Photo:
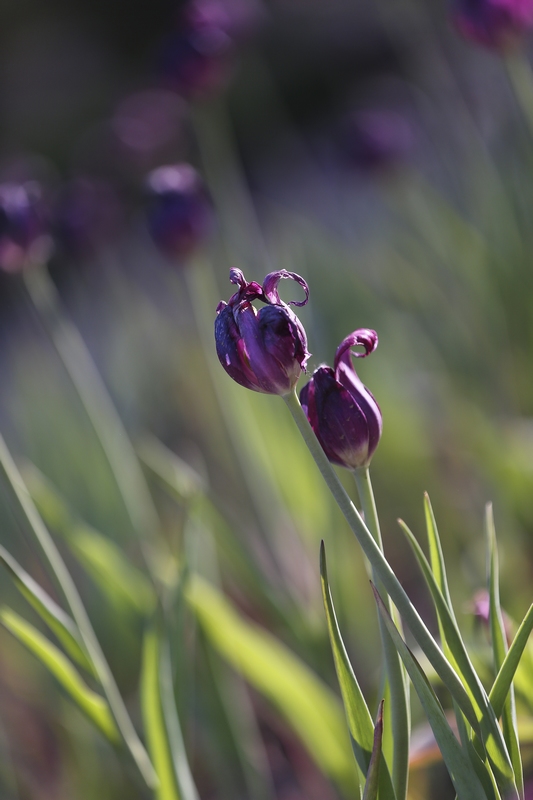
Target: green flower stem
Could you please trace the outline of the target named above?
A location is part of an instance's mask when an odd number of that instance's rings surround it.
[[[327,458],[314,433],[301,406],[295,391],[283,398],[287,405],[322,475],[359,543],[379,579],[418,643],[437,673],[448,687],[454,685],[454,695],[469,721],[475,727],[479,727],[472,704],[460,679],[438,646],[398,580],[362,518],[346,492]],[[481,713],[485,714],[486,706]],[[493,736],[492,726],[490,732]]]
[[[44,264],[28,270],[24,274],[26,290],[42,324],[64,367],[74,387],[108,463],[132,529],[138,538],[144,559],[157,587],[159,573],[156,552],[156,538],[159,527],[158,516],[133,447],[119,415],[92,358],[78,330],[62,311],[60,298]]]
[[[154,790],[158,784],[158,779],[148,755],[134,727],[94,631],[80,596],[60,553],[42,520],[2,437],[0,435],[0,480],[5,483],[13,500],[13,506],[22,524],[30,529],[39,543],[75,620],[89,656],[93,663],[101,685],[121,734],[137,765],[148,787]]]
[[[404,800],[407,795],[409,756],[410,716],[408,686],[407,676],[400,657],[380,615],[379,616],[380,630],[390,690],[393,756],[392,777],[397,800]],[[378,515],[368,467],[364,467],[353,471],[366,524],[375,541],[383,553],[383,546]],[[382,595],[381,582],[373,569],[375,585]],[[390,615],[395,615],[388,596],[384,601]],[[401,621],[398,617],[395,621],[401,632]]]
[[[518,49],[504,56],[504,61],[509,80],[516,98],[531,134],[533,137],[533,72],[524,49]]]

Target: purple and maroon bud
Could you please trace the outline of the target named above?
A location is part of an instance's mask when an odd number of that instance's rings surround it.
[[[455,0],[452,10],[452,19],[456,28],[464,38],[491,49],[503,51],[519,44],[533,27],[533,0]]]
[[[363,172],[372,173],[394,167],[402,163],[413,148],[415,138],[413,126],[407,117],[399,112],[383,108],[370,108],[357,110],[344,120],[341,129],[341,147],[350,163]]]
[[[333,369],[324,365],[317,369],[309,382],[300,393],[301,404],[324,451],[331,462],[353,470],[368,465],[379,442],[382,430],[382,416],[379,407],[371,393],[362,383],[356,373],[352,363],[352,356],[365,357],[377,349],[378,339],[376,332],[368,329],[359,329],[344,339],[337,349]],[[352,351],[353,347],[364,347],[364,352]]]
[[[288,305],[303,306],[307,303],[309,291],[307,284],[299,275],[283,270],[271,273],[265,277],[262,285],[256,282],[247,282],[239,269],[231,269],[230,281],[238,286],[238,290],[227,303],[222,301],[218,304],[215,325],[215,339],[218,358],[226,371],[237,383],[254,391],[270,394],[287,395],[293,390],[310,355],[307,349],[307,339],[303,325]],[[291,301],[287,304],[281,300],[277,289],[280,279],[292,279],[304,289],[306,295],[304,301]],[[266,304],[258,311],[252,304],[256,299]]]
[[[159,167],[149,174],[147,182],[150,196],[147,212],[147,221],[149,232],[156,246],[166,255],[171,258],[183,258],[187,256],[207,238],[213,226],[213,210],[203,182],[195,169],[187,163]]]
[[[30,265],[42,262],[48,256],[50,249],[50,238],[47,234],[41,203],[41,193],[39,185],[35,182],[19,183],[0,183],[0,270],[12,273],[17,272]]]
[[[158,66],[161,79],[165,86],[187,97],[203,96],[221,88],[227,83],[233,66],[234,44],[229,34],[226,16],[206,7],[203,11],[199,3],[191,2],[184,8],[176,29],[169,34],[162,44],[158,58]]]

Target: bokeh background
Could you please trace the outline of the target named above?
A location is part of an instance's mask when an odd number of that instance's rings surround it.
[[[533,137],[515,81],[501,56],[462,40],[450,24],[447,2],[227,0],[219,39],[195,62],[181,33],[186,6],[169,1],[2,0],[0,31],[0,180],[39,180],[54,240],[48,267],[66,314],[78,327],[131,436],[147,463],[170,466],[190,479],[210,508],[193,514],[187,487],[172,499],[146,467],[170,552],[224,591],[241,617],[267,629],[337,693],[322,607],[318,569],[318,543],[325,538],[338,617],[356,672],[374,709],[379,693],[379,640],[373,602],[359,548],[333,505],[279,398],[252,394],[234,385],[213,360],[212,327],[217,302],[230,296],[229,267],[238,265],[250,281],[282,267],[301,274],[311,287],[311,301],[301,313],[312,353],[311,368],[331,359],[339,341],[357,327],[375,328],[380,338],[379,350],[357,368],[384,411],[384,434],[371,468],[388,557],[416,605],[434,627],[419,575],[395,520],[400,516],[423,538],[423,491],[429,491],[440,528],[456,610],[482,665],[488,641],[472,616],[472,598],[485,583],[483,507],[493,501],[502,563],[502,604],[511,617],[521,619],[531,599],[533,544],[533,225]],[[100,532],[142,570],[141,556],[103,452],[18,274],[0,273],[0,421],[3,434],[29,481],[45,475],[77,518]],[[224,657],[188,610],[180,610],[175,632],[176,696],[189,757],[201,798],[293,799],[342,797],[341,791],[274,703]],[[32,654],[4,630],[0,631],[0,796],[9,800],[145,798],[128,758],[106,745]],[[146,173],[171,162],[189,162],[203,175],[213,206],[213,221],[184,254],[162,254],[148,234]],[[97,571],[90,573],[55,532],[135,720],[144,616]],[[0,492],[0,541],[53,596],[57,596],[35,543],[13,516],[6,493]],[[413,797],[454,797],[441,764],[419,757],[412,781]],[[0,598],[39,624],[4,576]],[[423,716],[414,704],[415,744],[425,736]]]

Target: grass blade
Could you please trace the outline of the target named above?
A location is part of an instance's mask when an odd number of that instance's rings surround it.
[[[486,795],[467,755],[461,747],[449,725],[439,701],[416,659],[401,637],[385,607],[381,598],[374,588],[378,609],[384,620],[388,631],[401,657],[424,709],[454,786],[459,800],[486,800]]]
[[[335,695],[311,670],[283,645],[261,627],[242,618],[223,595],[199,576],[191,575],[185,589],[185,599],[195,614],[210,644],[258,690],[272,702],[294,730],[325,774],[337,781],[347,796],[352,796],[356,785],[355,768],[343,712]]]
[[[502,785],[512,789],[514,771],[503,736],[497,722],[497,718],[479,678],[472,664],[459,630],[451,605],[440,544],[429,502],[427,497],[426,506],[429,523],[428,528],[436,571],[439,580],[444,588],[445,595],[441,590],[434,573],[415,537],[402,520],[400,526],[413,550],[421,569],[435,604],[443,646],[447,657],[455,670],[460,676],[470,699],[476,709],[476,715],[479,723],[472,726],[478,734],[480,729],[487,753]],[[471,725],[473,720],[467,718]]]
[[[86,685],[69,659],[38,630],[9,608],[4,606],[0,610],[0,622],[9,631],[31,652],[45,665],[86,716],[92,721],[109,740],[116,744],[121,739],[108,705],[105,699],[93,691]]]
[[[324,543],[322,541],[320,551],[320,571],[323,597],[330,641],[340,688],[355,756],[359,767],[363,775],[367,774],[371,764],[374,733],[374,728],[369,710],[356,678],[343,641],[338,624],[328,580],[326,559]],[[387,766],[383,758],[381,762],[380,775],[380,800],[385,800],[396,797]]]
[[[67,653],[80,666],[95,678],[96,675],[95,669],[86,652],[78,630],[72,618],[66,613],[18,563],[4,548],[0,545],[0,562],[10,574],[15,584],[21,593],[41,617],[60,642]]]
[[[486,527],[489,600],[489,616],[495,671],[498,673],[506,657],[508,648],[499,595],[499,565],[492,505],[488,504],[486,508],[485,527]],[[502,723],[503,733],[513,766],[516,783],[521,798],[524,794],[523,770],[518,737],[514,689],[511,681],[503,706],[502,715]]]
[[[384,701],[382,700],[379,705],[376,723],[374,730],[373,747],[363,796],[363,800],[377,800],[378,794],[381,756],[383,729],[383,709]]]
[[[493,707],[497,717],[502,715],[506,697],[508,696],[509,690],[515,673],[533,628],[533,605],[531,605],[515,636],[489,694],[489,699]]]
[[[151,624],[144,636],[141,681],[141,703],[149,751],[159,780],[159,786],[156,792],[157,800],[198,800],[198,796],[186,757],[181,731],[175,708],[171,675],[169,675],[168,652],[162,642],[156,626]],[[171,719],[171,730],[167,726],[167,719]]]

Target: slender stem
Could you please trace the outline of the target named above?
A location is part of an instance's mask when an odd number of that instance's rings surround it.
[[[464,712],[471,725],[476,729],[482,728],[487,739],[493,738],[503,758],[508,761],[508,755],[492,709],[484,695],[475,698],[477,711],[473,706],[459,677],[440,649],[401,585],[359,513],[349,497],[328,460],[313,431],[301,406],[295,391],[283,398],[287,405],[322,475],[359,543],[364,553],[370,562],[383,586],[411,631],[421,649],[425,654],[439,676],[448,687]]]
[[[379,614],[380,630],[388,680],[390,688],[392,739],[392,777],[397,800],[404,800],[407,795],[409,752],[410,721],[408,684],[405,668],[391,638],[386,631],[383,619]],[[366,524],[382,552],[383,546],[378,515],[368,467],[364,467],[353,471]],[[388,596],[385,600],[390,615],[395,614]],[[377,570],[373,569],[376,585],[379,592],[381,583],[375,574]],[[396,619],[397,626],[401,625],[401,621]]]
[[[111,671],[101,648],[77,589],[60,553],[42,520],[2,437],[0,435],[0,477],[10,490],[18,516],[25,525],[29,527],[42,548],[60,588],[67,602],[89,655],[93,663],[100,682],[119,729],[148,787],[155,788],[158,784],[158,779],[148,755],[134,727]]]
[[[505,56],[504,61],[508,76],[517,101],[524,117],[530,133],[533,137],[533,72],[524,50],[519,50]]]
[[[108,463],[132,529],[138,537],[143,556],[156,585],[159,583],[155,541],[159,527],[158,516],[133,447],[119,415],[91,356],[78,330],[62,311],[59,296],[45,266],[25,271],[25,285],[30,299],[74,387]]]

